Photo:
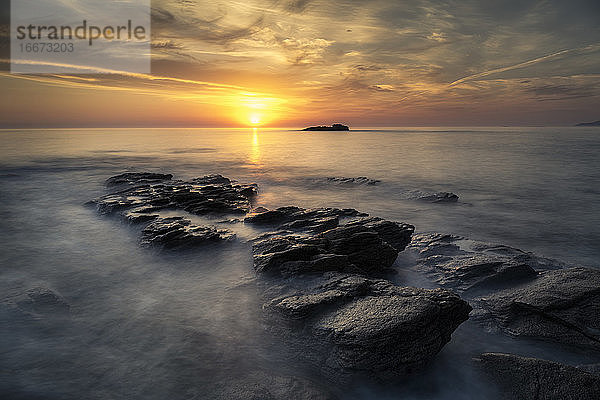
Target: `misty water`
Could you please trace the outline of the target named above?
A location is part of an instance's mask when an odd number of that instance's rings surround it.
[[[326,381],[282,342],[267,332],[262,321],[262,305],[248,240],[259,232],[241,224],[235,225],[238,241],[185,252],[165,252],[139,247],[139,228],[99,214],[85,202],[105,193],[104,181],[110,176],[128,171],[168,172],[183,180],[216,172],[244,183],[257,182],[260,192],[255,205],[270,208],[285,206],[354,208],[383,218],[412,223],[418,232],[434,231],[462,235],[472,239],[505,244],[577,265],[600,267],[600,131],[596,128],[420,128],[416,129],[373,129],[344,132],[301,132],[289,130],[257,129],[0,130],[0,227],[1,251],[0,392],[12,399],[213,399],[233,387],[251,384],[268,376],[300,376],[330,388],[342,398],[472,399],[495,396],[492,389],[471,365],[471,358],[485,351],[500,351],[555,360],[574,365],[600,362],[599,355],[557,345],[514,338],[487,330],[470,320],[461,325],[436,359],[422,371],[386,386],[365,380],[343,388]],[[70,306],[69,313],[41,315],[32,319],[14,308],[14,299],[33,287],[48,288],[62,296]],[[400,254],[395,284],[435,287],[427,278],[402,268],[409,254]],[[452,191],[461,197],[456,204],[436,204],[417,200],[423,194]],[[380,180],[379,185],[346,185],[327,181],[327,177],[360,177]]]

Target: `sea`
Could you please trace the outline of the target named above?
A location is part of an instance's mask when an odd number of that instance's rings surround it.
[[[87,202],[106,193],[105,179],[124,172],[145,171],[170,173],[180,180],[217,173],[243,183],[257,183],[260,189],[255,205],[271,209],[282,206],[354,208],[382,218],[414,224],[416,231],[451,233],[475,240],[503,244],[576,265],[600,268],[600,129],[592,127],[421,127],[417,128],[359,128],[346,132],[303,132],[296,129],[251,128],[235,129],[68,129],[0,130],[0,393],[8,399],[217,399],[272,376],[297,376],[330,388],[342,399],[478,399],[487,388],[468,360],[484,351],[499,351],[551,359],[574,365],[599,362],[593,355],[557,349],[544,343],[519,340],[483,329],[471,320],[461,325],[435,360],[426,369],[390,385],[367,381],[341,387],[322,378],[316,370],[286,353],[286,344],[271,335],[261,320],[261,296],[253,269],[249,229],[241,226],[238,242],[179,254],[139,246],[139,227],[128,225],[115,218],[99,215]],[[48,288],[63,297],[70,307],[69,315],[28,320],[14,310],[14,300],[31,288]],[[457,202],[430,202],[426,196],[447,191],[459,197]],[[434,287],[425,277],[413,277],[397,284]],[[380,181],[372,184],[334,179],[359,177]]]

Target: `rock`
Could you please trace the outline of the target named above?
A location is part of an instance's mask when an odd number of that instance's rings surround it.
[[[245,214],[250,210],[252,198],[257,194],[257,185],[239,185],[220,175],[211,175],[195,179],[190,182],[171,180],[172,175],[168,174],[134,173],[127,173],[107,179],[107,186],[128,185],[124,189],[108,194],[92,201],[97,207],[99,212],[105,214],[120,213],[122,217],[125,212],[137,214],[152,213],[166,209],[179,209],[196,215],[215,214]]]
[[[452,332],[467,318],[471,307],[452,292],[441,289],[430,290],[395,286],[386,280],[367,278],[363,276],[348,274],[330,274],[322,285],[293,294],[277,298],[268,303],[267,309],[291,321],[301,322],[302,327],[295,329],[299,332],[310,332],[311,336],[305,339],[312,353],[308,356],[330,376],[344,380],[355,375],[367,375],[377,379],[385,379],[406,374],[421,367],[433,358],[450,339]]]
[[[145,245],[161,246],[166,249],[172,249],[189,248],[213,242],[226,241],[234,238],[235,234],[227,230],[218,230],[215,228],[195,225],[189,220],[182,217],[171,217],[169,218],[158,218],[143,229],[141,243]]]
[[[424,201],[435,203],[453,203],[458,202],[459,196],[453,193],[447,192],[439,192],[437,193],[429,194],[419,197],[419,200]]]
[[[353,178],[345,177],[326,177],[324,181],[326,183],[331,183],[345,185],[375,185],[381,182],[380,180],[371,179],[366,177],[351,177]]]
[[[536,256],[511,247],[467,240],[461,237],[436,233],[425,233],[414,236],[409,248],[417,253],[416,269],[425,273],[442,287],[451,288],[460,292],[477,291],[482,293],[514,286],[535,279],[539,271],[563,265],[556,261]]]
[[[222,216],[230,214],[246,214],[251,208],[251,203],[257,192],[256,184],[246,185],[236,184],[229,179],[220,175],[209,175],[186,182],[172,179],[172,174],[141,173],[126,173],[112,177],[107,180],[107,187],[117,187],[117,189],[106,195],[91,201],[101,214],[116,214],[129,223],[148,225],[143,229],[141,243],[145,245],[157,245],[167,249],[187,247],[191,247],[211,242],[221,242],[231,240],[235,235],[230,231],[207,226],[193,225],[191,221],[180,216],[164,218],[159,213],[164,210],[172,210],[200,215],[213,215]]]
[[[288,276],[306,273],[321,273],[325,271],[361,272],[366,273],[380,272],[391,267],[400,251],[409,243],[414,226],[402,224],[371,217],[363,217],[325,231],[308,237],[299,235],[278,235],[255,241],[253,248],[256,271],[262,273],[274,273],[283,276]],[[247,222],[255,222],[257,217],[259,222],[270,221],[285,222],[278,227],[290,227],[298,225],[318,232],[327,227],[322,223],[325,219],[317,211],[319,224],[314,225],[315,219],[289,221],[287,209],[283,212],[278,210],[247,218]],[[306,215],[306,210],[293,212],[294,215]],[[297,224],[298,221],[312,221],[309,223]],[[331,226],[337,225],[337,218],[335,223],[331,222]],[[334,214],[338,211],[329,211]],[[309,210],[308,214],[314,215]]]
[[[132,224],[145,223],[152,221],[159,218],[159,214],[152,214],[150,213],[156,210],[144,208],[140,208],[130,211],[124,211],[122,214],[123,219]]]
[[[279,230],[302,230],[316,232],[321,232],[339,226],[340,218],[366,216],[368,215],[352,209],[320,208],[308,209],[292,206],[287,206],[274,210],[254,213],[246,217],[244,221],[255,225],[276,227]]]
[[[576,124],[575,126],[582,127],[588,127],[593,126],[591,127],[600,126],[600,120],[592,122],[585,122]]]
[[[171,174],[165,174],[145,172],[139,173],[126,173],[118,175],[111,177],[106,180],[106,186],[127,185],[137,185],[155,183],[159,183],[165,181],[171,180],[174,176]]]
[[[476,359],[484,373],[488,376],[497,384],[503,399],[521,399],[552,400],[556,399],[567,400],[594,400],[600,398],[600,376],[591,374],[581,369],[555,362],[532,358],[527,358],[509,354],[493,353],[485,353]]]
[[[275,322],[274,331],[294,342],[299,342],[305,356],[333,379],[345,380],[353,376],[369,376],[379,379],[403,375],[422,366],[432,359],[449,340],[452,332],[468,317],[471,307],[452,292],[441,289],[432,290],[398,287],[386,280],[373,278],[392,266],[398,255],[410,242],[414,226],[366,216],[354,210],[322,209],[307,210],[296,207],[285,207],[247,217],[244,222],[264,226],[270,226],[278,229],[254,241],[253,248],[255,270],[261,274],[267,274],[276,279],[267,280],[271,286],[264,291],[266,299],[265,307]]]
[[[349,127],[341,124],[334,124],[331,126],[316,126],[304,128],[303,131],[349,131]]]
[[[59,295],[47,288],[41,287],[37,287],[26,291],[16,302],[17,306],[22,310],[26,312],[38,314],[64,314],[70,312],[70,305]]]
[[[600,270],[583,268],[570,268],[566,269],[546,271],[537,278],[529,283],[477,299],[484,312],[481,318],[489,320],[511,335],[546,339],[566,344],[583,346],[589,348],[600,349]]]
[[[253,241],[254,268],[262,277],[260,285],[264,286],[265,309],[274,323],[273,332],[289,337],[294,336],[299,350],[331,377],[335,379],[357,375],[382,378],[406,374],[430,361],[450,339],[451,334],[467,317],[472,308],[457,295],[445,289],[430,290],[395,286],[388,281],[377,278],[393,265],[399,253],[409,244],[414,230],[413,226],[372,217],[353,209],[322,208],[308,209],[291,206],[274,210],[256,209],[244,219],[244,223],[263,229],[272,229]],[[125,174],[111,180],[119,189],[94,201],[100,212],[116,214],[131,222],[147,223],[142,232],[142,244],[159,246],[172,249],[228,240],[234,236],[230,231],[196,225],[183,216],[167,217],[161,215],[161,210],[182,211],[194,214],[243,214],[251,210],[251,200],[257,192],[257,185],[239,185],[220,175],[210,175],[187,182],[174,180],[169,176]],[[298,398],[299,393],[306,393],[306,398],[321,398],[319,394],[301,384],[293,393],[285,390],[275,381],[279,388],[266,384],[256,388],[242,386],[229,388],[231,398]],[[285,379],[286,385],[298,385]]]

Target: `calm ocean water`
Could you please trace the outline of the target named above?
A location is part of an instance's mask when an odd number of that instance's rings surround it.
[[[261,186],[258,204],[270,208],[286,205],[352,207],[384,218],[412,223],[420,231],[449,232],[474,239],[506,244],[570,263],[600,267],[600,128],[420,128],[416,129],[372,129],[344,132],[312,132],[266,129],[0,130],[0,211],[1,269],[0,290],[4,303],[30,287],[45,286],[60,293],[72,306],[70,319],[30,325],[3,309],[0,333],[0,389],[14,398],[60,398],[123,399],[206,398],[235,377],[247,377],[250,371],[284,371],[311,377],[311,373],[279,353],[277,344],[265,337],[259,324],[260,301],[251,283],[254,278],[249,245],[245,242],[190,254],[166,255],[139,248],[136,229],[97,214],[83,203],[104,193],[103,181],[109,176],[126,171],[148,170],[173,173],[177,179],[216,173]],[[449,382],[444,363],[457,354],[468,356],[483,351],[518,346],[496,337],[479,337],[473,345],[474,330],[468,323],[459,329],[432,369],[426,384],[403,389],[409,398],[478,398],[469,382],[471,371],[458,371]],[[455,204],[433,204],[417,200],[420,195],[443,191],[461,196]],[[360,177],[382,180],[378,185],[345,185],[327,182],[326,177]],[[365,387],[347,396],[387,398],[376,388]],[[544,349],[520,351],[535,354]]]

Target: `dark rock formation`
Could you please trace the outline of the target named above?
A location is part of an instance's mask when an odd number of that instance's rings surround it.
[[[355,210],[321,209],[308,210],[295,207],[286,207],[275,210],[264,212],[247,217],[245,222],[249,223],[274,226],[279,231],[299,230],[312,233],[310,236],[284,234],[270,235],[263,239],[256,240],[253,248],[256,271],[263,273],[274,273],[286,276],[308,273],[321,273],[325,271],[362,272],[364,273],[381,272],[393,264],[399,252],[403,250],[409,242],[414,229],[412,225],[396,223],[373,217],[356,217],[340,225],[340,216],[355,216],[362,215]]]
[[[424,201],[435,203],[453,203],[458,202],[459,196],[453,193],[447,192],[437,192],[439,193],[426,194],[419,197],[419,200]]]
[[[485,353],[476,359],[484,373],[497,385],[503,399],[570,400],[594,400],[600,398],[600,376],[589,373],[581,369],[554,362],[532,358],[527,358],[509,354],[491,353]]]
[[[380,180],[372,179],[363,176],[359,177],[328,177],[324,178],[323,183],[329,183],[343,185],[375,185],[381,182]]]
[[[298,343],[302,353],[332,378],[341,379],[357,375],[369,375],[380,379],[407,373],[431,360],[450,339],[451,334],[467,317],[472,308],[452,292],[442,289],[431,290],[400,287],[380,278],[394,263],[398,255],[410,242],[414,229],[411,225],[384,220],[350,209],[323,208],[307,209],[291,206],[274,210],[256,209],[243,220],[266,232],[253,242],[254,268],[260,274],[266,303],[265,308],[274,321],[273,331]],[[230,231],[196,225],[184,216],[172,216],[174,210],[203,215],[246,214],[251,208],[251,201],[257,190],[256,185],[239,185],[220,175],[212,175],[186,182],[174,180],[168,175],[143,173],[121,175],[109,179],[107,184],[117,190],[94,201],[101,213],[115,213],[128,221],[147,224],[142,231],[142,243],[171,249],[227,240],[234,236]],[[258,392],[241,387],[234,390],[230,395],[269,398],[274,395],[273,388],[261,387]],[[171,210],[167,218],[161,211]]]
[[[469,291],[491,291],[511,287],[535,279],[539,270],[546,270],[565,266],[558,261],[536,256],[532,254],[511,247],[467,240],[457,236],[434,233],[425,233],[414,236],[409,248],[416,252],[417,258],[416,269],[425,273],[441,286],[464,292]]]
[[[128,173],[109,178],[107,182],[107,187],[118,186],[119,190],[92,201],[101,213],[107,214],[114,213],[150,214],[165,209],[180,209],[196,215],[215,214],[244,214],[251,209],[251,200],[257,193],[257,185],[239,185],[220,175],[213,175],[197,178],[189,182],[173,180],[171,174]]]
[[[290,336],[302,343],[301,347],[309,349],[304,356],[334,379],[346,379],[355,375],[367,375],[381,379],[405,374],[425,364],[450,340],[451,333],[468,317],[471,307],[450,291],[396,287],[386,280],[373,278],[392,266],[398,254],[409,244],[414,226],[362,215],[354,210],[325,209],[307,210],[294,207],[287,207],[246,217],[246,223],[274,226],[277,231],[255,241],[253,248],[256,272],[274,277],[295,278],[275,281],[264,293],[267,300],[266,308],[281,320],[288,321],[291,330],[282,332],[281,328],[274,329],[284,336]]]
[[[70,305],[60,296],[48,288],[36,287],[27,291],[15,301],[18,308],[26,312],[38,314],[61,314],[70,312]]]
[[[173,249],[188,248],[212,242],[216,242],[230,240],[234,238],[235,234],[227,230],[218,230],[212,227],[199,226],[192,224],[190,220],[185,219],[182,217],[172,217],[168,218],[158,218],[143,229],[141,243],[145,245],[161,246],[167,249]]]
[[[138,173],[132,172],[134,173],[126,173],[114,176],[107,179],[106,184],[107,186],[128,185],[140,185],[145,184],[158,183],[171,180],[174,176],[171,174],[165,174],[145,172]]]
[[[304,341],[312,353],[306,354],[329,375],[338,379],[346,379],[356,374],[367,375],[377,379],[384,379],[405,374],[420,367],[433,358],[450,339],[451,333],[467,318],[471,307],[452,292],[440,289],[430,290],[395,286],[386,280],[368,278],[362,275],[333,273],[325,275],[321,285],[276,298],[267,304],[267,309],[296,324],[296,331],[311,333]]]
[[[331,126],[317,126],[309,127],[302,130],[304,131],[349,131],[349,127],[345,125],[339,124],[334,124]]]
[[[583,127],[596,126],[600,126],[600,120],[597,121],[584,123],[579,123],[575,125],[577,126]]]
[[[479,299],[480,305],[485,312],[482,318],[491,320],[504,330],[514,336],[535,337],[572,345],[579,345],[588,348],[600,349],[600,270],[581,268],[570,268],[558,270],[548,271],[529,283],[493,294]]]
[[[244,221],[255,225],[275,227],[280,230],[303,230],[315,232],[321,232],[338,226],[340,222],[340,218],[348,217],[367,216],[367,214],[361,213],[353,209],[318,208],[314,209],[305,209],[293,206],[279,208],[275,210],[268,210],[254,213],[246,217]]]
[[[174,248],[191,247],[211,242],[227,241],[235,236],[229,231],[208,226],[199,226],[182,217],[161,218],[160,212],[166,210],[177,210],[199,215],[213,215],[222,216],[230,214],[246,214],[251,208],[251,202],[257,192],[257,185],[239,185],[220,175],[210,175],[188,181],[172,180],[172,174],[144,173],[126,173],[109,178],[106,182],[108,187],[113,188],[112,192],[90,202],[95,205],[100,213],[117,215],[130,223],[148,224],[143,230],[142,245],[158,245],[164,248]]]

